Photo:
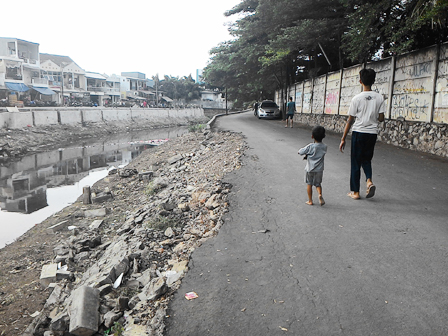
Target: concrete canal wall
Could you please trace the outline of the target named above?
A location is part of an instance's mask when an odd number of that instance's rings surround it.
[[[117,122],[137,122],[141,121],[157,123],[181,123],[203,118],[205,117],[204,110],[200,108],[174,109],[144,108],[110,108],[90,107],[88,108],[24,108],[14,112],[9,112],[5,109],[0,109],[0,128],[7,128],[14,129],[35,126],[64,125],[76,125],[86,123]]]

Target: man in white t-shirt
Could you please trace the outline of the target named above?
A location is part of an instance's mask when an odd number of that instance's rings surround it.
[[[383,96],[380,94],[371,90],[371,87],[375,81],[376,74],[373,69],[364,69],[360,71],[360,81],[364,91],[353,97],[349,109],[349,117],[346,124],[339,148],[342,153],[345,147],[345,140],[352,126],[353,128],[351,143],[351,165],[350,186],[351,192],[347,195],[353,199],[360,199],[360,187],[361,167],[366,175],[366,198],[370,198],[374,196],[376,188],[372,181],[372,170],[371,161],[373,157],[378,130],[378,123],[384,121],[385,106]]]

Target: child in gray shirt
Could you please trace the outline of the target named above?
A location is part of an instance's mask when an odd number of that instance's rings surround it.
[[[322,195],[322,187],[321,185],[323,176],[324,164],[324,157],[327,151],[327,145],[321,142],[325,136],[325,128],[321,126],[315,126],[312,130],[312,138],[315,141],[300,149],[298,153],[300,155],[305,155],[304,159],[306,159],[307,163],[305,169],[306,172],[305,177],[305,182],[307,185],[308,200],[305,204],[313,205],[312,194],[312,187],[315,186],[319,195],[318,197],[320,205],[323,206],[325,202]]]

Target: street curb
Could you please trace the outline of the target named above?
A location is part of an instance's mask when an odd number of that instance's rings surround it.
[[[215,115],[207,124],[206,129],[208,129],[212,128],[214,123],[215,123],[217,117],[225,116],[233,114],[237,114],[246,112],[251,111],[248,109],[246,110],[238,111],[234,112],[230,112],[227,114],[224,113]]]

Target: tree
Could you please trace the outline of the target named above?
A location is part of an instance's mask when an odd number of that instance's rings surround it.
[[[184,100],[188,102],[195,99],[199,99],[201,96],[201,90],[199,86],[193,79],[191,75],[182,77],[182,78],[170,76],[165,75],[163,80],[158,82],[158,86],[159,90],[164,92],[166,96],[167,96],[175,100]]]
[[[344,45],[351,60],[365,62],[377,57],[386,57],[391,55],[425,47],[448,40],[447,24],[448,0],[374,0],[341,0],[349,12],[349,29],[344,39]]]
[[[230,98],[241,102],[271,97],[275,89],[283,88],[298,81],[355,64],[426,46],[447,40],[448,0],[243,0],[224,15],[239,17],[229,29],[234,39],[222,43],[211,51],[211,59],[204,72],[204,77],[208,83],[227,88]]]

